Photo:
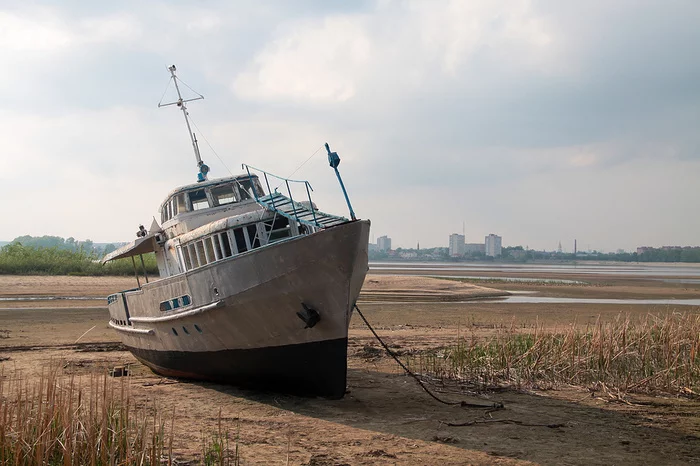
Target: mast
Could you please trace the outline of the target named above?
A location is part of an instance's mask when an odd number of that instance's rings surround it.
[[[182,110],[183,114],[191,141],[199,170],[197,177],[199,182],[206,181],[209,168],[201,159],[198,143],[196,136],[193,132],[190,125],[186,103],[191,101],[203,99],[202,95],[197,93],[198,97],[187,99],[183,99],[179,88],[177,75],[176,74],[176,66],[174,65],[167,67],[171,74],[171,79],[173,80],[178,97],[177,101],[165,104],[159,103],[158,108],[173,105],[177,105]]]

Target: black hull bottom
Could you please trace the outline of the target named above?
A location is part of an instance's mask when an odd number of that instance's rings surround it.
[[[157,373],[162,375],[192,379],[214,381],[249,388],[307,396],[319,396],[336,399],[343,398],[346,388],[347,360],[347,338],[333,340],[275,347],[227,350],[211,352],[189,352],[146,350],[132,347],[128,347],[134,356]]]

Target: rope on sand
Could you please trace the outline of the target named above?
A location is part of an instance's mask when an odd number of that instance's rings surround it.
[[[453,406],[459,406],[467,408],[484,409],[492,411],[504,409],[504,405],[500,402],[496,402],[489,404],[470,403],[463,400],[453,402],[442,399],[432,392],[416,374],[406,367],[403,363],[397,356],[379,336],[367,320],[357,305],[355,304],[354,308],[372,333],[386,351],[399,365],[407,374],[414,378],[423,390],[435,400],[443,404]]]

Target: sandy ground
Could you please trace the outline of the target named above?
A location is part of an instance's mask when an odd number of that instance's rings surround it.
[[[451,464],[686,464],[700,461],[700,401],[674,397],[630,397],[627,405],[582,387],[559,387],[547,390],[504,390],[479,394],[456,386],[432,385],[448,399],[482,403],[502,402],[506,408],[486,414],[485,410],[446,406],[433,401],[383,353],[357,315],[350,325],[348,392],[344,399],[335,401],[246,391],[223,385],[165,379],[152,373],[121,348],[116,334],[107,327],[108,314],[102,301],[60,301],[0,302],[0,370],[5,377],[20,373],[30,377],[59,362],[69,374],[103,372],[116,365],[131,364],[132,372],[126,379],[138,404],[146,407],[155,401],[163,413],[176,413],[174,444],[179,459],[197,458],[203,436],[211,436],[218,423],[219,409],[223,426],[233,435],[239,430],[242,464],[285,464],[289,454],[289,464],[340,465]],[[452,302],[453,294],[462,297],[487,296],[519,287],[541,295],[626,297],[655,296],[663,297],[700,296],[700,286],[675,287],[659,282],[638,282],[616,277],[603,285],[573,286],[489,283],[496,291],[466,283],[410,277],[368,276],[359,307],[388,343],[403,350],[420,350],[456,341],[458,335],[472,334],[480,337],[511,326],[525,328],[540,324],[552,328],[616,318],[622,312],[636,318],[653,313],[674,312],[669,307],[571,304],[509,304],[491,301]],[[0,297],[35,296],[101,296],[134,286],[134,278],[50,277],[0,277]],[[450,427],[444,423],[460,423],[478,421],[472,426]],[[419,294],[421,303],[410,302],[410,295]],[[437,297],[434,302],[424,302],[427,296]],[[388,303],[376,296],[392,296]],[[407,302],[393,303],[401,295]]]

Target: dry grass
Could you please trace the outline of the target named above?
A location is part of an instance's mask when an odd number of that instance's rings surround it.
[[[677,394],[695,394],[700,383],[700,316],[685,311],[660,316],[651,314],[639,322],[632,322],[627,316],[619,315],[614,321],[605,323],[600,321],[581,330],[574,323],[562,332],[547,331],[542,327],[522,333],[511,327],[488,339],[459,338],[456,344],[408,358],[412,370],[434,377],[472,383],[482,386],[550,387],[556,384],[568,384],[586,386],[601,384],[625,392],[659,392]]]
[[[126,379],[113,380],[106,375],[91,374],[86,380],[60,375],[60,367],[46,369],[38,379],[19,377],[4,377],[0,383],[0,463],[11,465],[29,465],[38,464],[55,465],[160,464],[161,457],[165,456],[164,425],[155,407],[139,409],[134,405]]]
[[[173,445],[174,412],[170,413],[170,421],[166,422],[161,409],[155,401],[139,406],[132,395],[127,377],[115,379],[104,374],[93,373],[81,379],[62,374],[62,365],[56,364],[47,369],[38,378],[4,375],[0,376],[0,465],[147,465],[174,464]],[[223,429],[219,420],[218,431],[211,434],[203,433],[200,463],[208,465],[239,465],[238,441],[237,437],[233,452],[229,449],[228,432]]]

